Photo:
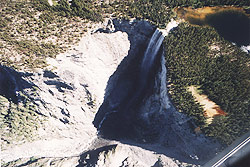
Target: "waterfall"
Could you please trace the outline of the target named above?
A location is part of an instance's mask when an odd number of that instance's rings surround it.
[[[137,101],[142,95],[147,85],[148,80],[149,78],[149,74],[154,64],[159,50],[164,39],[164,37],[161,32],[157,29],[156,29],[150,40],[147,48],[144,54],[141,65],[139,68],[140,69],[138,81],[137,90],[129,99],[128,101],[121,103],[126,103],[125,105],[123,104],[123,107],[125,107],[119,110],[127,111],[128,112],[131,108],[132,106],[136,105]],[[110,108],[106,112],[103,117],[100,121],[98,125],[97,126],[99,130],[102,127],[103,123],[107,118],[111,114],[119,112],[123,112],[121,111],[117,111],[117,109],[112,107],[112,104],[109,104]]]
[[[150,40],[147,48],[144,55],[141,66],[141,73],[143,73],[147,74],[150,70],[153,64],[157,54],[164,39],[164,37],[161,32],[157,29],[156,29]],[[143,74],[142,76],[144,76]]]
[[[177,22],[173,20],[168,25],[166,29],[162,30],[156,29],[153,34],[143,55],[140,66],[138,68],[137,77],[129,77],[126,75],[130,74],[122,75],[127,77],[122,80],[117,82],[113,89],[114,90],[104,102],[99,109],[97,113],[93,122],[99,133],[104,136],[109,138],[118,138],[123,136],[127,137],[129,135],[133,136],[133,133],[137,133],[133,128],[133,126],[137,126],[137,119],[139,119],[139,108],[141,104],[142,106],[144,96],[148,93],[154,83],[156,66],[158,64],[164,67],[162,71],[162,75],[165,75],[161,84],[161,95],[160,93],[161,98],[159,99],[163,106],[163,108],[169,108],[171,107],[169,99],[164,99],[167,97],[166,80],[166,74],[165,63],[164,59],[163,54],[159,55],[164,38],[164,35],[167,35],[171,30],[173,28],[177,26]],[[159,59],[159,63],[157,62]]]
[[[142,62],[140,66],[140,71],[138,75],[139,75],[137,89],[127,102],[123,110],[127,112],[134,109],[133,107],[138,106],[138,105],[140,102],[140,100],[138,102],[138,99],[143,99],[142,98],[147,89],[148,84],[149,86],[150,80],[150,79],[154,79],[151,74],[150,74],[154,67],[156,63],[157,56],[159,52],[161,46],[164,39],[164,37],[161,32],[157,29],[156,29],[149,42],[146,50],[143,57]],[[161,60],[159,59],[158,59],[159,61]]]

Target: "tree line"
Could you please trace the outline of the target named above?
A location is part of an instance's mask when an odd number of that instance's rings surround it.
[[[216,137],[225,144],[229,144],[242,134],[250,130],[250,78],[250,70],[249,65],[250,59],[249,54],[242,52],[239,48],[224,40],[213,28],[207,27],[201,27],[191,26],[185,23],[181,23],[169,36],[167,36],[164,42],[166,59],[166,64],[168,71],[168,82],[172,85],[169,91],[176,107],[181,111],[191,116],[204,133],[205,132],[209,136]],[[208,98],[218,104],[228,115],[226,116],[217,116],[211,125],[206,124],[202,108],[194,99],[191,94],[186,88],[191,85],[196,85],[200,86],[200,91],[208,96]],[[217,49],[210,49],[213,47],[217,47]]]
[[[93,1],[83,0],[72,0],[70,4],[68,0],[60,0],[56,5],[50,6],[47,0],[32,0],[32,2],[35,8],[41,11],[50,11],[62,16],[68,17],[72,17],[76,16],[80,17],[84,19],[88,19],[89,20],[98,22],[103,20],[103,19],[102,15],[98,9],[97,5],[96,7]]]
[[[213,28],[205,27],[191,26],[183,22],[165,39],[164,43],[167,63],[169,84],[171,84],[170,93],[175,106],[181,111],[191,116],[204,133],[210,136],[216,137],[224,143],[229,144],[236,138],[245,132],[249,130],[250,124],[250,103],[250,73],[249,64],[245,64],[250,61],[249,55],[243,52],[238,48],[222,38]],[[105,12],[113,13],[116,17],[128,18],[146,19],[161,28],[165,27],[172,17],[175,17],[172,8],[180,6],[189,6],[196,7],[225,5],[246,6],[250,6],[250,1],[246,0],[165,0],[114,1],[112,4],[105,4],[101,3],[99,6],[92,1],[82,0],[72,0],[70,5],[67,0],[60,0],[57,5],[50,6],[46,0],[31,0],[35,8],[42,11],[50,11],[62,16],[69,17],[77,16],[92,21],[101,21]],[[187,91],[187,86],[191,85],[199,85],[202,92],[208,96],[208,98],[218,104],[229,115],[215,118],[212,124],[208,125],[206,123],[202,108],[194,99],[191,93]],[[53,19],[48,16],[44,16],[43,19]],[[220,49],[210,49],[214,46]]]
[[[167,5],[172,7],[183,6],[187,7],[188,6],[196,7],[197,8],[207,6],[215,6],[226,5],[243,6],[248,6],[250,5],[250,1],[246,0],[214,0],[164,0],[166,4]]]
[[[250,1],[246,0],[216,0],[218,1],[210,0],[135,0],[126,0],[120,1],[116,0],[111,3],[107,4],[103,2],[97,3],[93,0],[72,0],[69,4],[68,0],[60,0],[56,5],[50,6],[47,0],[31,0],[35,7],[41,11],[48,10],[56,13],[63,16],[70,17],[76,16],[93,21],[103,21],[103,15],[107,13],[113,14],[115,17],[118,16],[124,19],[134,18],[141,19],[146,19],[161,28],[164,28],[169,21],[174,15],[172,8],[176,7],[181,6],[191,6],[196,8],[206,6],[230,5],[239,6],[250,6]]]

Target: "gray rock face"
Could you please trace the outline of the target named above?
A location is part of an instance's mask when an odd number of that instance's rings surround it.
[[[212,142],[201,135],[196,135],[191,131],[189,119],[184,115],[176,112],[168,98],[166,84],[166,70],[164,57],[159,56],[159,63],[152,74],[153,78],[148,89],[150,91],[145,93],[140,104],[137,107],[138,112],[137,119],[143,121],[138,126],[139,140],[131,140],[115,138],[116,140],[105,139],[98,135],[97,131],[93,124],[97,111],[104,107],[111,108],[120,107],[121,101],[129,97],[127,93],[129,89],[133,91],[133,84],[122,79],[127,78],[136,79],[137,70],[149,40],[155,28],[145,21],[128,21],[112,20],[112,23],[105,23],[85,35],[77,46],[73,47],[70,51],[59,55],[54,59],[47,59],[50,66],[46,69],[35,72],[29,75],[24,75],[22,79],[37,86],[37,95],[33,100],[37,107],[37,111],[45,120],[36,132],[37,136],[33,141],[26,141],[22,144],[16,145],[11,144],[1,152],[1,157],[6,166],[63,166],[68,167],[72,166],[125,167],[135,166],[137,167],[160,166],[172,167],[179,166],[190,166],[190,163],[197,164],[202,163],[204,159],[201,155],[207,155],[207,151],[213,153],[216,143],[212,147]]]
[[[101,127],[101,124],[104,123],[105,129],[101,130],[101,132],[105,130],[104,135],[110,137],[114,139],[119,136],[129,137],[136,134],[135,130],[133,133],[133,125],[136,120],[133,120],[133,116],[129,114],[130,110],[126,107],[128,101],[135,103],[135,101],[130,99],[135,99],[138,97],[134,97],[137,89],[143,85],[139,85],[139,78],[140,65],[146,48],[154,29],[148,25],[144,21],[139,23],[133,22],[123,22],[122,27],[116,19],[113,23],[114,23],[114,27],[118,30],[128,32],[128,37],[130,41],[130,49],[127,56],[121,63],[114,74],[110,78],[107,86],[105,95],[105,99],[103,103],[95,117],[94,124],[97,128]],[[105,118],[113,120],[111,121],[104,121]],[[145,29],[142,29],[142,26],[145,26]]]
[[[166,77],[167,75],[164,58],[164,53],[160,51],[159,55],[163,57],[161,61],[158,57],[158,63],[155,64],[156,69],[151,69],[150,80],[144,79],[146,83],[144,87],[138,80],[141,76],[139,67],[143,57],[146,46],[137,46],[135,50],[139,52],[130,54],[131,58],[126,60],[128,61],[126,68],[122,68],[122,61],[121,65],[110,79],[108,86],[109,88],[103,103],[95,117],[94,123],[96,128],[99,130],[99,134],[105,138],[113,139],[152,150],[158,153],[163,152],[167,155],[186,162],[198,164],[204,163],[212,157],[220,146],[219,144],[208,139],[204,136],[195,134],[192,126],[195,127],[191,120],[185,115],[176,111],[168,96],[166,83],[167,81]],[[161,145],[161,149],[154,146],[151,146],[155,144]],[[136,28],[140,29],[141,23]],[[133,56],[139,59],[132,59]],[[139,50],[144,50],[140,54]],[[146,39],[140,39],[144,41]],[[156,67],[162,67],[160,69]],[[116,80],[112,78],[117,78]]]
[[[37,108],[37,112],[46,120],[35,133],[37,137],[31,142],[26,142],[20,145],[9,144],[7,148],[1,151],[1,157],[4,163],[10,161],[20,158],[25,158],[34,156],[41,157],[63,157],[77,155],[87,150],[93,140],[97,137],[95,128],[92,123],[96,111],[102,102],[107,81],[121,61],[128,53],[130,43],[129,42],[127,34],[119,31],[111,34],[99,33],[90,34],[90,32],[83,37],[79,44],[66,53],[58,55],[56,59],[47,59],[51,65],[46,69],[35,72],[29,75],[21,77],[22,79],[37,86],[38,89],[36,93],[40,96],[32,98]],[[23,84],[18,82],[19,86]],[[35,92],[30,92],[30,95]]]

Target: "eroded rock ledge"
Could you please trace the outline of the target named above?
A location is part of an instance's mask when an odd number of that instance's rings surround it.
[[[11,162],[3,166],[23,165],[21,166],[39,166],[43,165],[56,166],[118,166],[187,166],[188,163],[197,164],[201,163],[205,158],[199,156],[207,152],[213,154],[218,145],[212,142],[201,135],[197,135],[192,133],[189,128],[190,124],[189,119],[184,115],[175,112],[173,106],[169,106],[169,102],[167,98],[165,61],[162,57],[154,73],[150,86],[150,92],[145,95],[143,102],[138,109],[148,122],[145,126],[143,132],[148,132],[142,134],[140,140],[129,140],[116,138],[117,141],[102,138],[97,136],[97,131],[92,122],[104,99],[108,98],[111,94],[115,94],[114,86],[120,81],[120,76],[134,78],[133,73],[140,61],[149,40],[155,28],[145,21],[128,21],[112,20],[91,30],[81,39],[80,43],[69,51],[59,55],[54,59],[47,59],[50,65],[47,69],[39,70],[28,75],[23,75],[22,79],[35,85],[38,89],[36,98],[32,98],[37,108],[37,111],[41,118],[45,119],[38,130],[33,132],[37,136],[31,141],[25,141],[18,145],[12,144],[8,144],[1,154],[3,162]],[[125,72],[129,65],[131,71]],[[32,97],[31,93],[27,93],[28,96]],[[118,91],[117,96],[122,96]]]

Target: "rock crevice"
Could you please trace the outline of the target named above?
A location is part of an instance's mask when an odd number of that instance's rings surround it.
[[[155,28],[146,21],[123,21],[115,19],[110,22],[89,31],[81,40],[78,45],[65,53],[57,55],[55,59],[49,58],[47,62],[51,65],[46,69],[22,76],[22,80],[37,86],[37,95],[32,101],[37,105],[37,110],[45,120],[36,131],[37,136],[34,140],[17,145],[10,145],[0,153],[4,162],[11,162],[5,166],[19,165],[26,166],[41,166],[47,164],[58,166],[105,166],[109,167],[124,166],[178,166],[187,166],[186,162],[194,164],[201,164],[206,160],[207,152],[214,153],[218,145],[209,140],[204,136],[194,134],[190,128],[191,120],[184,115],[177,112],[168,97],[166,81],[166,69],[163,48],[160,49],[155,66],[151,70],[147,85],[141,95],[133,101],[133,107],[126,110],[126,103],[139,87],[138,77],[143,56]],[[106,139],[104,133],[98,133],[92,122],[96,123],[96,128],[104,117],[106,111],[113,111],[112,118],[105,122],[109,124],[124,125],[114,127],[119,133]],[[2,84],[2,77],[4,72],[0,71],[0,84]],[[122,115],[118,112],[122,108]]]

